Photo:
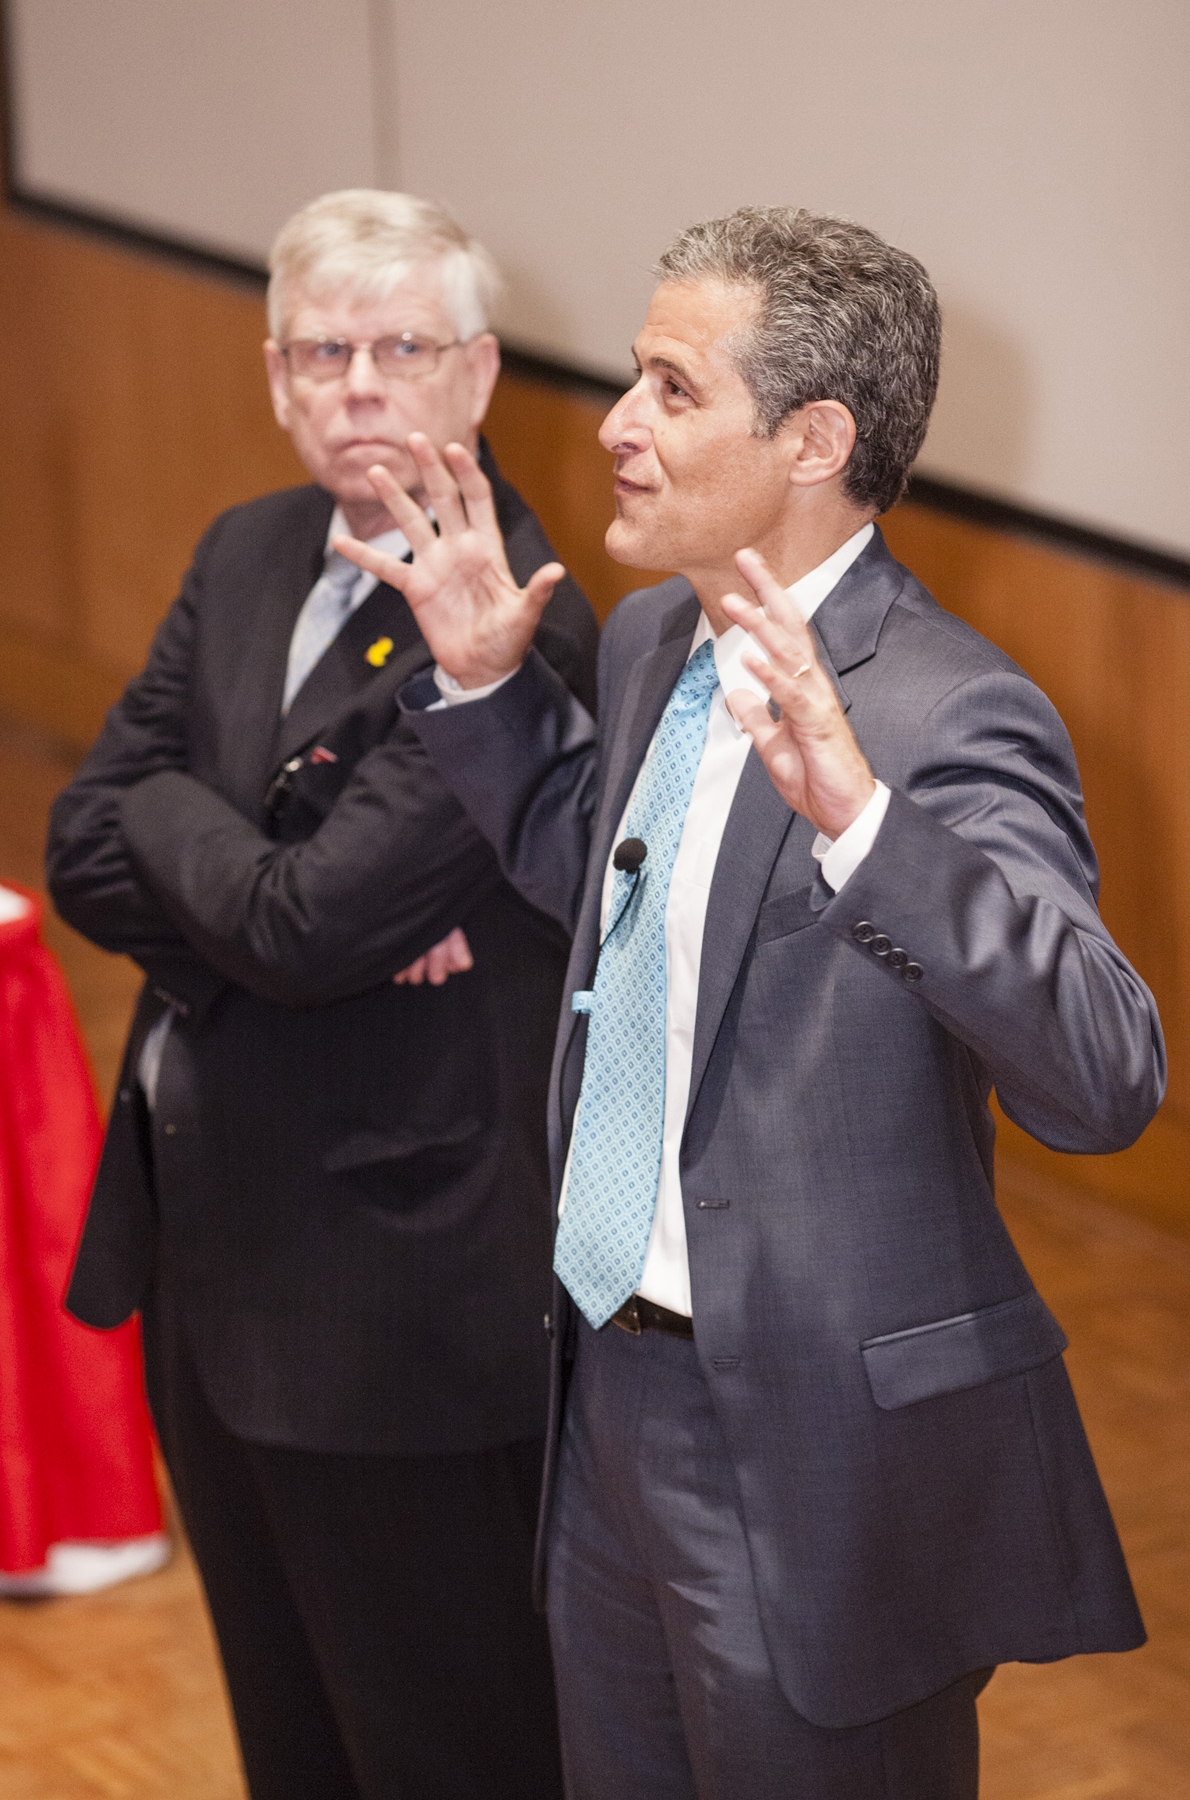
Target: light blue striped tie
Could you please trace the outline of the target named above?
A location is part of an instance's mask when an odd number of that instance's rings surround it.
[[[666,962],[665,913],[673,866],[703,748],[711,702],[718,680],[710,639],[688,660],[667,704],[629,810],[626,834],[643,839],[648,852],[635,893],[631,874],[616,871],[606,934],[594,982],[582,1084],[563,1210],[556,1241],[554,1268],[591,1325],[600,1328],[637,1288],[644,1265],[660,1175],[665,1095]]]

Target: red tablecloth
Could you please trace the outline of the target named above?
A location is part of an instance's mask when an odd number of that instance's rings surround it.
[[[42,1567],[50,1546],[63,1541],[136,1539],[161,1530],[136,1325],[101,1334],[70,1319],[62,1303],[101,1143],[101,1126],[72,1008],[59,968],[38,938],[42,906],[37,896],[6,881],[31,904],[26,915],[0,925],[0,1571],[13,1573]]]

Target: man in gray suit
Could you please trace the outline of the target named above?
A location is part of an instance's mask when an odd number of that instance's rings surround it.
[[[519,590],[504,566],[484,480],[462,448],[412,440],[441,536],[381,470],[374,483],[416,553],[408,568],[345,542],[339,546],[405,591],[438,662],[400,696],[420,740],[522,894],[575,929],[550,1107],[557,1194],[553,1451],[543,1511],[544,1570],[571,1800],[646,1794],[653,1800],[971,1800],[979,1783],[975,1698],[996,1663],[1137,1646],[1144,1633],[1061,1358],[1066,1339],[1032,1285],[994,1206],[991,1096],[1040,1140],[1068,1152],[1112,1152],[1140,1134],[1163,1093],[1164,1055],[1153,1001],[1101,925],[1074,754],[1053,707],[1009,659],[943,611],[886,549],[874,519],[898,498],[925,431],[938,376],[938,301],[921,264],[857,225],[796,211],[752,209],[687,230],[670,249],[636,351],[640,375],[600,432],[617,465],[613,556],[682,574],[624,600],[603,634],[598,732],[529,642],[556,565]]]

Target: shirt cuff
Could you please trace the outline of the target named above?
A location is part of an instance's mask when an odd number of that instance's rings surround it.
[[[812,845],[811,853],[818,862],[824,879],[834,892],[839,892],[870,851],[886,814],[892,793],[887,785],[877,779],[874,794],[856,819],[833,841],[820,832]]]
[[[455,678],[436,664],[432,676],[441,698],[423,710],[430,711],[443,710],[449,707],[483,699],[490,696],[508,681],[516,671],[478,688],[463,688]]]

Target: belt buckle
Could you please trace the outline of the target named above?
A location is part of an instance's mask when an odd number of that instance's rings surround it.
[[[612,1316],[611,1322],[632,1335],[642,1335],[643,1329],[637,1295],[633,1294]]]

